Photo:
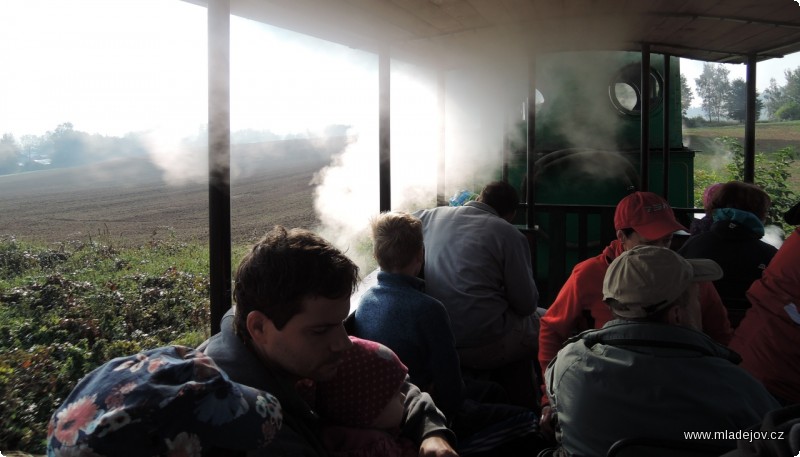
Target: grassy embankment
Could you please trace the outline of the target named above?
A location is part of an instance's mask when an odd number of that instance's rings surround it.
[[[695,169],[718,170],[724,167],[725,161],[720,159],[714,142],[714,138],[725,137],[732,137],[743,141],[744,135],[744,125],[726,125],[721,126],[694,128],[684,128],[683,135],[688,138],[686,142],[691,149],[699,150],[696,158]],[[792,121],[788,122],[760,122],[756,124],[756,132],[755,149],[757,153],[762,152],[768,155],[780,149],[790,147],[794,148],[796,154],[800,154],[800,121]],[[789,181],[790,188],[800,194],[800,160],[796,160],[790,168],[792,176]]]
[[[135,248],[117,248],[107,242],[69,241],[54,250],[6,238],[0,240],[0,412],[0,451],[21,450],[36,454],[44,454],[44,440],[49,417],[83,375],[111,358],[169,344],[195,346],[207,338],[209,326],[208,246],[157,240]],[[239,247],[234,255],[241,256],[245,248]]]

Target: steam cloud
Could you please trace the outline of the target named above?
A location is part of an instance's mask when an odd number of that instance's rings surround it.
[[[391,209],[411,211],[436,205],[437,173],[440,135],[443,135],[445,160],[444,195],[447,199],[461,188],[479,191],[486,182],[500,178],[504,157],[504,149],[510,141],[519,148],[523,123],[522,106],[528,95],[528,60],[524,51],[520,47],[504,49],[487,48],[481,59],[468,62],[463,66],[438,73],[393,59],[391,67]],[[373,268],[368,232],[369,219],[379,211],[377,126],[362,128],[344,151],[330,165],[320,172],[314,182],[316,189],[315,209],[321,222],[320,232],[357,261],[365,274]],[[608,78],[603,76],[589,89],[600,93],[583,97],[591,102],[571,109],[569,121],[558,134],[565,138],[560,147],[578,147],[615,150],[618,117],[609,114]],[[576,75],[595,74],[613,74],[620,66],[619,62],[608,62],[604,55],[591,59],[566,55],[565,60],[550,58],[548,64]],[[557,103],[560,95],[555,90],[544,93],[543,109],[567,105]],[[605,175],[609,172],[603,163],[593,163],[583,173]],[[444,110],[439,109],[439,97],[444,97]],[[443,80],[444,92],[439,92],[439,80]],[[612,142],[600,141],[610,137]]]
[[[496,95],[500,93],[500,87],[477,87],[487,79],[465,80],[461,74],[447,74],[449,89],[445,101],[445,119],[441,118],[439,110],[438,76],[408,64],[393,61],[391,87],[391,205],[393,210],[413,211],[436,205],[437,175],[440,135],[444,135],[445,155],[445,196],[449,197],[461,187],[479,191],[484,183],[498,178],[502,163],[502,145],[506,116],[499,110]],[[379,146],[376,125],[369,125],[360,130],[354,129],[349,132],[350,142],[340,154],[315,177],[315,206],[321,225],[318,230],[321,235],[346,252],[360,267],[364,276],[375,268],[369,237],[369,220],[379,213]],[[475,105],[483,106],[484,110],[475,110]],[[441,121],[446,127],[440,130]]]

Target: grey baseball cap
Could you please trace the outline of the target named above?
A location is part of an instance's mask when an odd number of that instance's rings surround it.
[[[603,285],[603,300],[614,299],[609,304],[618,316],[632,318],[640,318],[656,312],[671,304],[687,289],[692,282],[711,281],[719,279],[723,276],[723,271],[717,263],[709,259],[686,259],[669,248],[647,245],[640,245],[624,252],[611,263],[605,274]]]

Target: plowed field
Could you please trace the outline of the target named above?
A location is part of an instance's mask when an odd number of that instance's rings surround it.
[[[0,237],[14,236],[22,240],[49,242],[98,239],[116,244],[128,245],[144,243],[151,239],[173,238],[185,241],[197,240],[205,243],[208,237],[208,182],[185,182],[177,185],[165,182],[162,171],[145,158],[116,160],[81,168],[57,169],[0,176]],[[250,243],[274,225],[311,228],[318,224],[313,209],[313,188],[310,184],[313,174],[328,163],[322,159],[314,158],[281,165],[266,163],[248,170],[247,176],[235,176],[231,181],[231,219],[233,243]]]

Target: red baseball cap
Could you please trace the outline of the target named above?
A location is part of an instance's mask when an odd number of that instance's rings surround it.
[[[614,224],[616,230],[631,228],[644,237],[650,240],[656,240],[678,231],[686,231],[685,227],[678,223],[668,202],[660,196],[651,192],[635,192],[622,199],[618,204],[615,211]]]

